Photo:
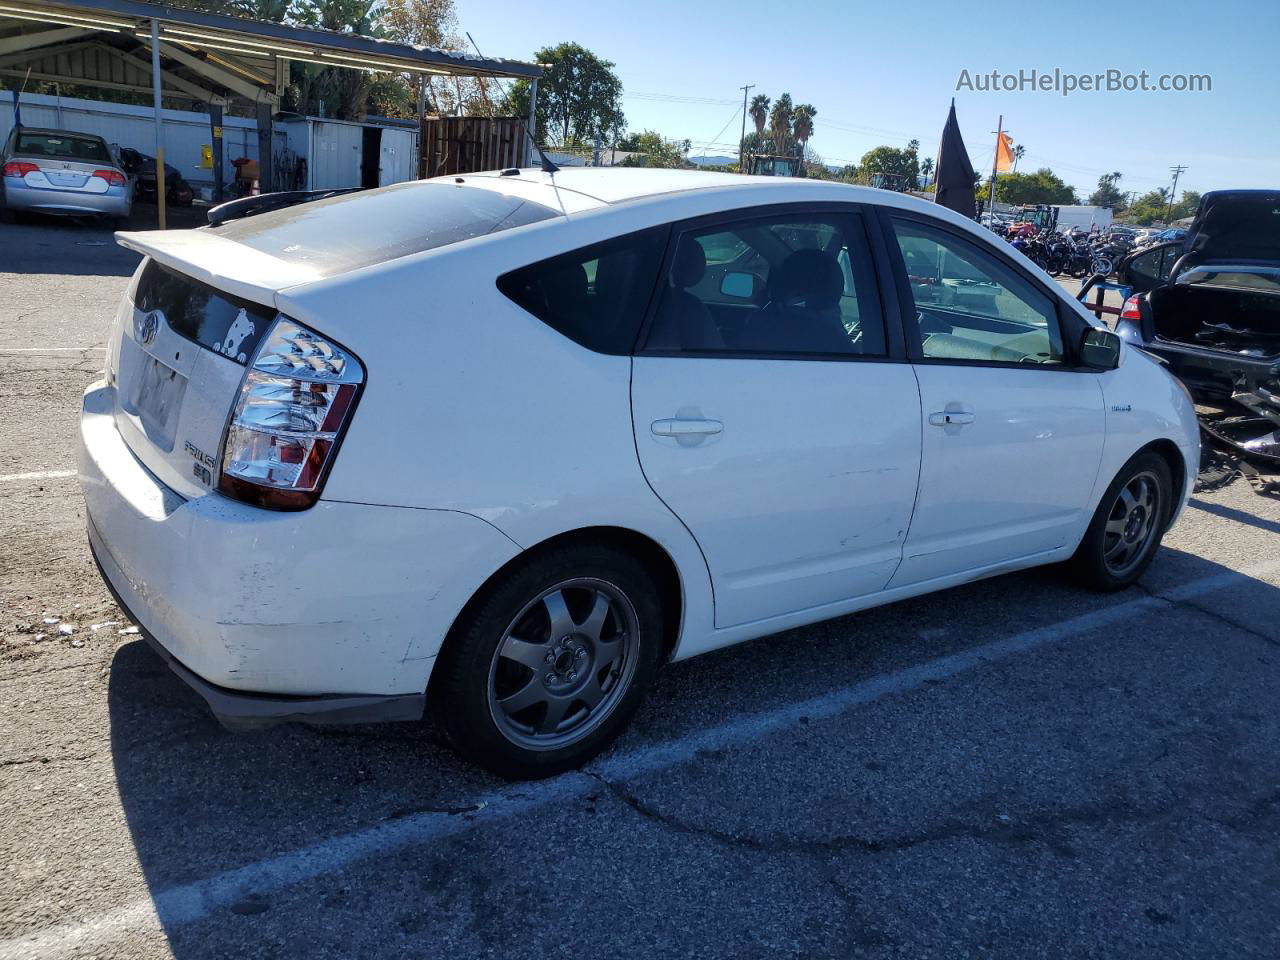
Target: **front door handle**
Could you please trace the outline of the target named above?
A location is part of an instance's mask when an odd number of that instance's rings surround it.
[[[717,435],[723,431],[723,425],[720,421],[707,419],[661,419],[651,422],[651,431],[653,435],[661,437],[691,437]]]
[[[951,410],[930,413],[929,418],[929,424],[936,426],[959,425],[973,423],[975,419],[975,414],[971,412]]]

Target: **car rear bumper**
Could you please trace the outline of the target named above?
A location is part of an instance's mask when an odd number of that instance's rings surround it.
[[[426,694],[293,696],[252,693],[224,688],[208,682],[181,663],[147,628],[139,626],[139,634],[165,662],[175,674],[204,699],[211,711],[223,726],[231,730],[254,729],[285,722],[303,722],[315,724],[345,724],[417,720],[423,716]],[[99,571],[112,596],[128,618],[136,623],[140,620],[114,585],[123,574],[100,544],[100,538],[91,521],[88,526],[90,549]]]
[[[4,207],[11,210],[77,215],[99,215],[127,217],[131,210],[131,198],[126,187],[113,187],[104,193],[93,193],[78,191],[27,187],[15,178],[5,178],[4,191]]]
[[[121,605],[180,676],[199,692],[223,721],[256,723],[300,719],[325,723],[419,716],[434,656],[458,612],[486,577],[516,553],[516,546],[486,522],[463,513],[322,501],[310,510],[292,513],[266,511],[213,494],[185,500],[156,479],[130,451],[115,426],[114,389],[101,382],[86,390],[81,421],[79,471],[85,498],[90,545],[105,579]]]

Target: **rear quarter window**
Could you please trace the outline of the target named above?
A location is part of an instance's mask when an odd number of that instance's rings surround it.
[[[558,210],[491,190],[439,182],[412,182],[300,204],[229,222],[213,228],[218,235],[287,261],[312,265],[322,275],[332,275],[559,216]]]
[[[588,349],[607,354],[630,355],[656,282],[668,233],[667,227],[658,227],[606,241],[524,267],[501,276],[496,283],[503,294],[555,330]]]

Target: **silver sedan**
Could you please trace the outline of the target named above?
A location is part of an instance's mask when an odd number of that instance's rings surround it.
[[[0,179],[0,206],[7,210],[78,215],[96,215],[121,219],[129,215],[132,202],[132,184],[103,139],[91,134],[23,127],[17,127],[9,135],[0,158],[4,172]]]

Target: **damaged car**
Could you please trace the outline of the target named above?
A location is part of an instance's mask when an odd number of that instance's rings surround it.
[[[1150,246],[1127,258],[1119,268],[1120,281],[1136,291],[1126,301],[1115,330],[1121,337],[1160,358],[1189,389],[1196,402],[1207,447],[1234,458],[1236,468],[1265,489],[1275,489],[1280,476],[1280,190],[1234,190],[1205,193],[1184,240]],[[1221,472],[1220,462],[1207,464],[1211,472]]]
[[[765,635],[1035,565],[1062,563],[1095,589],[1122,590],[1142,576],[1187,500],[1200,452],[1191,398],[1163,366],[1104,328],[1031,262],[969,219],[904,194],[818,181],[667,170],[550,167],[423,180],[269,209],[195,230],[118,233],[118,241],[144,256],[117,310],[103,377],[83,395],[79,460],[90,545],[109,587],[155,649],[227,726],[418,719],[428,709],[460,752],[506,777],[543,777],[584,763],[618,736],[662,665]]]

